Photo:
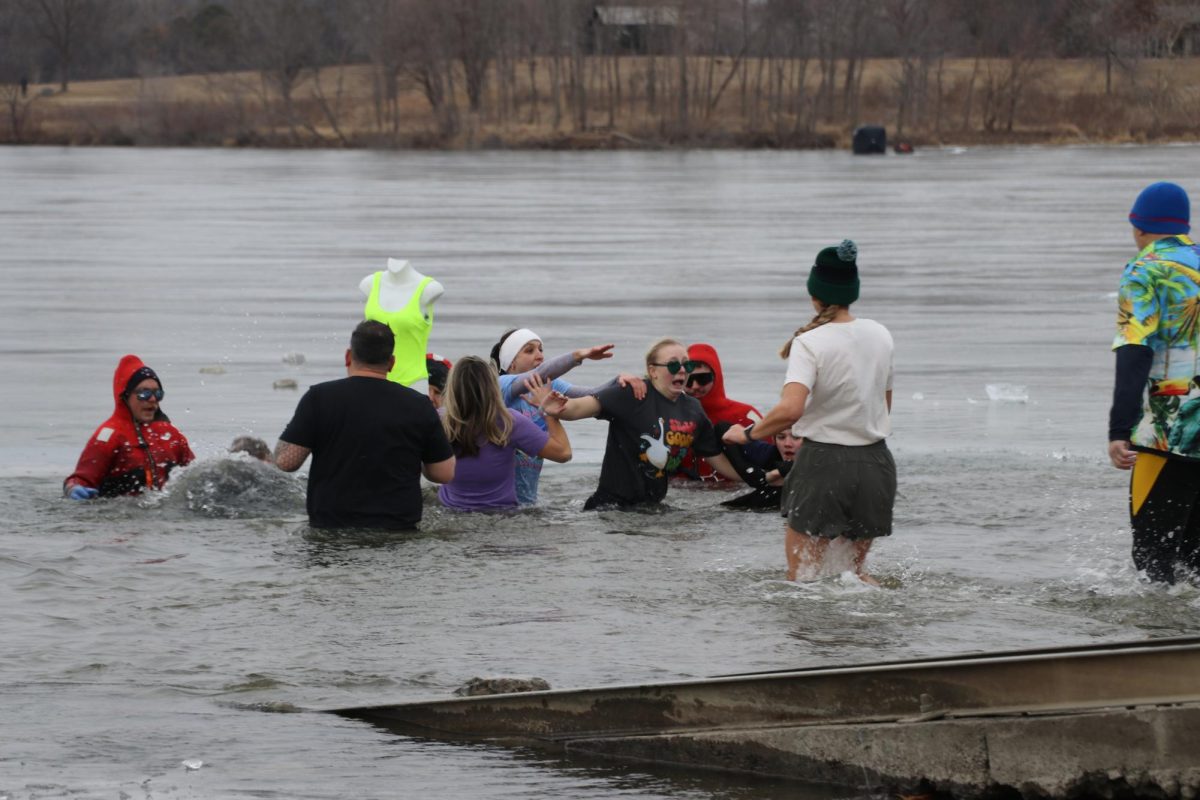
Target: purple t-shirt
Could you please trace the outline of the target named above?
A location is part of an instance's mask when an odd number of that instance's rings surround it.
[[[536,454],[544,448],[550,435],[529,419],[517,412],[508,410],[514,424],[507,443],[503,448],[484,441],[477,455],[471,457],[457,456],[453,481],[439,486],[439,498],[444,505],[451,508],[468,511],[517,507],[515,484],[515,451],[519,449],[526,453]]]

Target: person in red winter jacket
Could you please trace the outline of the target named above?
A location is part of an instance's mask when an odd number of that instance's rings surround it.
[[[707,417],[714,426],[723,422],[731,425],[749,425],[763,416],[752,406],[726,397],[721,362],[714,347],[706,343],[697,343],[688,347],[688,358],[698,365],[689,375],[685,390],[688,395],[699,400]],[[698,461],[689,453],[678,474],[695,479],[724,480],[702,460]]]
[[[114,413],[92,435],[84,449],[73,472],[63,483],[63,495],[76,500],[136,494],[148,489],[162,489],[172,468],[188,464],[195,459],[186,438],[170,421],[159,405],[163,397],[162,385],[156,373],[135,355],[124,355],[116,368],[113,379]]]

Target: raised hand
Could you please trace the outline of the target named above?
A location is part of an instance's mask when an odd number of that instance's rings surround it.
[[[553,393],[552,384],[545,381],[538,373],[534,373],[524,381],[525,387],[529,390],[526,394],[522,395],[522,399],[534,406],[541,407],[547,398]]]
[[[574,351],[573,356],[578,363],[584,360],[601,360],[613,357],[612,350],[615,345],[610,343],[610,344],[599,345]]]
[[[552,391],[539,406],[544,416],[555,417],[565,409],[568,401],[568,398],[560,392]]]

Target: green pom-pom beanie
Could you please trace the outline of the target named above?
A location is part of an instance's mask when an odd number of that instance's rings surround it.
[[[860,284],[856,261],[857,247],[853,241],[846,239],[837,246],[824,248],[818,253],[807,282],[808,294],[826,304],[848,306],[859,298]]]

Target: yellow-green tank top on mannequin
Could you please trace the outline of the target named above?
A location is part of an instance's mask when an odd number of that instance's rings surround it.
[[[390,327],[395,337],[394,355],[396,360],[393,368],[388,374],[388,379],[406,386],[428,377],[425,362],[428,341],[433,322],[433,313],[431,308],[427,319],[421,312],[421,298],[425,289],[434,279],[427,277],[423,278],[404,307],[396,311],[387,311],[380,306],[379,299],[382,272],[375,272],[372,285],[364,310],[364,319],[382,322]]]

